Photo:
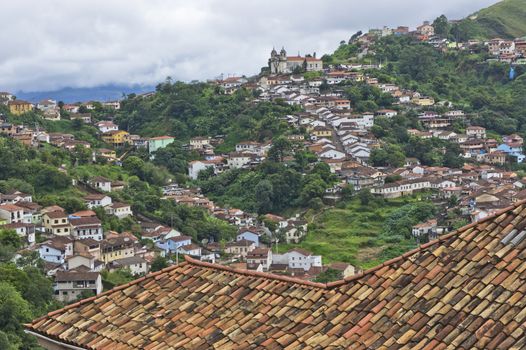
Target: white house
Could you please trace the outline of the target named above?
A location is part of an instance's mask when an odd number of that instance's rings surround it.
[[[395,110],[386,109],[382,109],[375,112],[376,116],[378,116],[387,118],[391,118],[398,115],[398,112]]]
[[[230,254],[244,258],[252,251],[256,249],[256,245],[254,241],[246,240],[247,239],[243,239],[239,240],[235,240],[237,241],[227,243],[225,247],[225,253]]]
[[[295,248],[283,254],[274,254],[272,258],[272,264],[287,264],[289,268],[296,269],[301,268],[306,271],[310,270],[311,267],[322,267],[322,257],[320,256],[314,255],[310,252],[306,250],[298,248]]]
[[[244,167],[248,165],[253,161],[255,160],[255,156],[253,154],[249,153],[243,153],[233,152],[235,153],[230,153],[230,154],[227,160],[227,164],[230,169],[239,169]]]
[[[105,192],[111,192],[111,189],[112,181],[106,178],[99,176],[98,176],[88,181],[89,184],[94,187]]]
[[[307,231],[307,222],[302,220],[290,220],[289,219],[287,227],[283,230],[285,230],[285,234],[286,242],[289,243],[299,243],[300,239],[306,235]]]
[[[110,205],[105,207],[105,210],[107,214],[116,216],[120,219],[122,219],[129,216],[133,216],[133,213],[130,205],[125,203],[115,202]]]
[[[195,161],[191,161],[188,166],[188,173],[190,178],[194,180],[198,178],[198,174],[202,171],[205,170],[210,167],[214,169],[214,173],[216,170],[216,166],[215,162],[203,160],[197,160]]]
[[[195,244],[191,243],[191,244],[184,245],[178,248],[178,252],[181,254],[189,255],[194,256],[201,256],[201,251],[202,251],[201,247]]]
[[[270,267],[273,262],[273,258],[272,251],[268,248],[256,248],[249,252],[246,257],[247,267],[248,269],[255,270],[262,272],[264,271],[268,271]]]
[[[66,264],[65,266],[66,270],[73,270],[81,267],[85,267],[91,271],[101,271],[104,265],[101,261],[97,260],[95,257],[88,254],[77,254],[66,258]]]
[[[101,121],[96,124],[97,128],[102,132],[100,133],[106,133],[110,131],[116,131],[118,130],[118,126],[111,121]]]
[[[103,238],[103,230],[101,221],[96,217],[71,218],[69,220],[71,227],[71,235],[76,239],[84,239],[91,238],[97,241],[101,241]]]
[[[238,241],[245,240],[251,241],[255,243],[256,247],[259,247],[259,243],[260,235],[257,229],[253,227],[243,227],[245,228],[240,228],[236,237],[237,242]]]
[[[112,261],[110,264],[110,271],[113,270],[122,268],[129,269],[132,275],[143,275],[149,273],[149,265],[147,261],[143,258],[139,256],[132,256],[134,257],[129,257]]]
[[[89,209],[92,209],[98,207],[104,207],[112,204],[112,198],[106,195],[102,194],[89,194],[84,197],[84,200]]]
[[[23,208],[17,206],[12,204],[6,204],[8,203],[0,205],[0,219],[5,219],[8,224],[24,222],[24,212]]]
[[[83,292],[90,292],[96,295],[101,293],[103,288],[101,276],[99,272],[83,272],[72,270],[74,271],[56,271],[54,289],[56,299],[63,302],[70,302],[76,300],[81,296]]]
[[[257,142],[251,141],[244,141],[246,142],[241,142],[237,144],[236,144],[235,148],[236,152],[247,152],[262,156],[264,152],[264,148],[263,145]]]
[[[417,238],[427,235],[429,236],[429,239],[435,239],[437,234],[437,221],[436,219],[432,219],[422,223],[418,224],[412,227],[412,235]]]
[[[57,236],[41,244],[39,248],[39,254],[41,259],[48,262],[55,263],[64,264],[66,257],[73,255],[73,240],[66,236]]]
[[[344,159],[346,158],[346,154],[343,152],[339,151],[335,149],[326,149],[328,150],[324,150],[319,153],[318,154],[319,157],[329,159]]]
[[[386,198],[395,198],[406,195],[411,195],[413,192],[421,190],[430,189],[431,187],[431,183],[429,179],[421,178],[423,179],[408,180],[404,180],[392,183],[385,184],[383,187],[373,188],[371,189],[371,193],[381,195]]]

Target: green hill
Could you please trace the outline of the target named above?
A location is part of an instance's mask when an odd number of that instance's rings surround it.
[[[514,38],[521,37],[526,35],[526,0],[503,0],[498,3],[475,13],[462,21],[462,25],[468,27],[470,32],[474,37],[483,38],[492,38],[496,37],[509,38]]]

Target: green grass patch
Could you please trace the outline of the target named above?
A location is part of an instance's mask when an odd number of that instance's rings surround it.
[[[311,223],[309,231],[305,239],[298,244],[280,244],[277,252],[282,253],[295,247],[300,247],[323,256],[324,263],[343,261],[365,269],[373,267],[393,257],[412,249],[416,246],[414,240],[402,236],[385,238],[381,235],[385,221],[394,211],[407,204],[421,201],[423,196],[421,193],[419,196],[394,199],[383,201],[375,201],[363,207],[357,198],[349,202],[344,209],[329,209],[317,216],[313,216],[307,213],[306,218]]]

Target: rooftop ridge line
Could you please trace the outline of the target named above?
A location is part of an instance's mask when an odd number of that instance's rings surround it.
[[[180,264],[167,267],[159,271],[151,273],[125,284],[118,286],[100,294],[84,299],[60,309],[50,312],[34,320],[30,323],[23,325],[27,328],[32,329],[32,325],[47,317],[51,317],[97,299],[101,297],[126,288],[139,283],[147,279],[154,278],[159,275],[173,270],[186,264],[224,271],[242,275],[263,278],[302,285],[322,289],[329,290],[360,279],[364,276],[386,267],[407,259],[411,256],[439,243],[487,221],[491,220],[526,203],[526,199],[517,202],[510,206],[496,211],[495,213],[440,237],[437,239],[424,244],[402,255],[389,260],[381,264],[357,274],[338,281],[323,283],[312,282],[286,276],[282,276],[269,273],[237,269],[227,266],[200,261],[185,255],[185,261]]]
[[[325,285],[329,289],[341,286],[349,282],[352,282],[360,279],[364,276],[373,273],[381,268],[386,267],[407,259],[413,255],[422,251],[434,245],[446,240],[487,221],[491,220],[526,203],[526,199],[517,202],[505,208],[499,210],[492,214],[480,220],[467,225],[441,236],[434,240],[418,246],[418,247],[401,255],[362,272],[337,281],[329,282]]]

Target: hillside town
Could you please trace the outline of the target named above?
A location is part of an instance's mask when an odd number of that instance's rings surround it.
[[[0,60],[0,350],[343,349],[438,349],[526,349],[526,76],[526,0],[387,2],[368,3],[289,1],[285,3],[144,1],[124,3],[57,0],[55,6],[30,0],[2,6],[4,56]]]
[[[368,191],[375,196],[390,199],[422,193],[443,209],[438,217],[414,226],[411,232],[415,240],[433,239],[452,230],[454,225],[448,218],[447,212],[458,210],[467,222],[476,222],[526,197],[526,181],[506,166],[525,161],[523,138],[516,134],[505,135],[498,139],[483,127],[472,123],[474,116],[446,101],[438,101],[417,91],[408,90],[391,83],[382,83],[373,72],[382,68],[382,64],[326,64],[315,54],[289,56],[283,47],[280,52],[271,51],[266,74],[255,77],[230,77],[212,82],[225,94],[232,94],[241,89],[253,90],[256,102],[284,103],[297,108],[298,112],[281,118],[293,130],[286,137],[298,149],[308,150],[329,167],[339,180],[334,186],[326,189],[324,199],[333,205],[340,201],[344,190]],[[156,257],[165,257],[175,264],[185,255],[202,261],[311,280],[329,268],[337,270],[343,278],[359,273],[360,267],[341,262],[323,263],[323,257],[298,247],[281,252],[279,244],[296,245],[307,235],[309,225],[300,212],[290,218],[271,214],[260,216],[239,209],[219,206],[202,194],[199,188],[173,183],[163,187],[163,199],[181,205],[200,208],[237,229],[236,238],[229,242],[198,241],[178,230],[134,213],[130,204],[113,200],[112,194],[121,191],[128,183],[99,176],[86,179],[74,179],[74,185],[83,190],[86,210],[71,213],[56,205],[44,206],[34,201],[31,195],[17,190],[0,194],[0,228],[15,231],[25,241],[24,252],[36,252],[44,262],[47,275],[53,278],[56,299],[65,302],[77,300],[85,291],[101,293],[103,289],[101,271],[128,270],[135,276],[147,274]],[[34,148],[47,144],[71,152],[87,149],[91,161],[121,165],[127,154],[123,149],[144,149],[153,159],[155,152],[174,142],[176,137],[168,135],[146,137],[123,130],[112,119],[95,121],[90,114],[96,103],[113,110],[120,110],[120,101],[64,104],[47,98],[35,104],[17,99],[12,93],[1,92],[0,100],[14,117],[36,110],[46,121],[61,121],[61,112],[67,112],[69,120],[96,127],[99,140],[107,146],[98,148],[67,133],[49,132],[39,127],[0,120],[0,134]],[[384,143],[372,130],[379,120],[389,120],[408,112],[416,113],[421,128],[406,130],[412,138],[444,140],[458,145],[464,165],[457,168],[425,166],[416,158],[407,158],[400,167],[373,166],[370,155]],[[183,147],[198,154],[200,158],[189,162],[187,174],[190,179],[197,180],[201,171],[211,171],[215,176],[232,169],[254,169],[266,159],[273,144],[248,140],[237,143],[233,152],[223,154],[214,150],[224,142],[224,136],[195,136]],[[356,58],[371,52],[369,45],[384,36],[411,36],[416,40],[429,43],[438,50],[469,50],[481,44],[494,59],[519,65],[525,63],[526,40],[506,41],[498,38],[485,42],[450,42],[438,39],[428,21],[412,31],[407,27],[374,29],[355,38],[362,49]],[[393,108],[356,112],[339,87],[346,82],[361,83],[377,89],[394,100]],[[104,229],[97,210],[120,219],[131,217],[140,224],[140,233],[118,232]],[[443,107],[444,113],[434,112],[437,106]]]

